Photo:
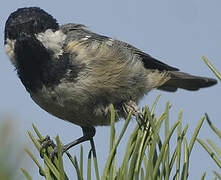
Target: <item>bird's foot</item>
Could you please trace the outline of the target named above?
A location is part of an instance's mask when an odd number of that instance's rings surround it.
[[[141,127],[145,125],[144,117],[142,113],[140,111],[138,106],[134,101],[130,100],[129,102],[123,104],[123,109],[125,112],[125,113],[129,114],[127,113],[132,112],[133,115],[135,116],[139,126]]]
[[[50,157],[51,155],[52,154],[48,152],[48,147],[52,146],[51,147],[53,148],[53,152],[55,148],[56,150],[56,146],[54,142],[52,142],[54,141],[50,139],[50,136],[46,136],[41,142],[40,140],[41,145],[40,152],[40,156],[42,159],[44,154],[46,151],[46,155],[47,153]]]

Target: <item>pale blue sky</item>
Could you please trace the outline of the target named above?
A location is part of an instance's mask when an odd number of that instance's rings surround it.
[[[84,0],[80,1],[47,1],[39,0],[19,1],[7,0],[0,6],[0,35],[1,49],[0,56],[1,60],[0,71],[0,79],[1,85],[0,92],[0,119],[9,115],[16,120],[16,126],[19,130],[14,133],[18,137],[24,140],[24,144],[31,144],[25,134],[28,129],[31,129],[31,124],[34,122],[42,133],[54,137],[57,133],[65,144],[82,135],[81,129],[75,125],[60,120],[50,115],[36,105],[31,99],[18,78],[14,69],[4,52],[3,46],[4,34],[4,24],[10,13],[20,7],[29,6],[38,6],[44,9],[54,16],[60,24],[71,22],[85,24],[93,31],[99,33],[130,43],[156,58],[162,61],[178,68],[186,72],[204,76],[215,77],[201,59],[202,55],[206,56],[215,66],[221,72],[221,25],[220,21],[221,13],[220,9],[221,5],[221,0],[208,1],[204,0],[159,0],[121,1],[117,0],[107,1],[98,0],[88,1]],[[220,110],[221,102],[221,83],[213,87],[195,92],[191,92],[180,90],[175,93],[166,93],[159,91],[152,92],[142,100],[140,107],[145,104],[152,105],[154,99],[160,93],[162,96],[159,102],[157,113],[158,117],[164,109],[167,100],[173,105],[171,115],[171,124],[176,121],[178,112],[182,107],[183,111],[183,125],[189,124],[189,133],[193,134],[194,128],[202,117],[205,111],[208,113],[213,123],[221,130]],[[206,179],[212,179],[213,175],[212,170],[218,170],[218,168],[198,143],[196,143],[190,159],[191,160],[189,179],[199,179],[205,170],[207,173]],[[98,127],[95,139],[100,171],[105,166],[103,164],[107,157],[109,144],[109,127]],[[207,123],[205,122],[200,132],[199,137],[203,139],[209,138],[215,141],[220,148],[221,143],[208,127]],[[79,155],[79,146],[69,151],[74,155]],[[66,164],[67,173],[74,172],[73,168]],[[120,122],[116,124],[118,133],[124,122]],[[89,150],[89,143],[84,143],[83,146],[86,152]],[[124,143],[119,150],[121,155],[125,149]],[[137,124],[131,121],[130,130]],[[35,166],[34,173],[38,173],[38,169]],[[125,136],[129,136],[129,130]],[[39,175],[34,177],[38,179]]]

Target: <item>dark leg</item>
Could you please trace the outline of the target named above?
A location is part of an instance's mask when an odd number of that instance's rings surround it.
[[[96,132],[95,128],[91,126],[83,126],[82,129],[83,132],[83,136],[77,139],[72,142],[67,144],[62,147],[62,153],[66,152],[68,150],[76,145],[89,140],[92,140]],[[57,153],[57,149],[55,145],[52,140],[51,140],[49,136],[46,136],[45,140],[42,143],[41,141],[42,145],[40,152],[41,157],[43,157],[43,149],[46,149],[48,146],[52,146],[54,149],[52,153],[51,152],[50,156],[52,160],[53,158]]]
[[[63,147],[63,152],[67,151],[68,150],[74,146],[83,142],[90,140],[92,140],[92,139],[94,136],[96,132],[95,128],[91,126],[84,126],[83,128],[82,126],[83,136],[79,138],[78,139],[73,141],[74,142],[69,143],[64,146]]]

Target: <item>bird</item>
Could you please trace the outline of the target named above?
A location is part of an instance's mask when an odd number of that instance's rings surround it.
[[[140,113],[138,103],[142,97],[152,90],[157,89],[169,92],[175,92],[179,88],[192,91],[211,86],[217,83],[216,79],[192,75],[181,71],[177,68],[166,64],[160,61],[139,49],[125,42],[92,32],[88,27],[82,24],[69,23],[60,25],[54,17],[39,7],[24,7],[18,9],[10,14],[5,24],[4,39],[4,45],[5,51],[16,70],[17,74],[25,88],[34,102],[47,112],[61,119],[75,124],[81,127],[83,132],[83,136],[63,146],[63,152],[78,144],[92,139],[96,133],[95,126],[101,126],[110,125],[110,108],[113,103],[116,113],[116,121],[126,117],[127,113],[131,111],[135,117]]]

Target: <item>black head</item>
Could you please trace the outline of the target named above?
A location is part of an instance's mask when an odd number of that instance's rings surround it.
[[[23,32],[23,34],[32,35],[38,33],[43,32],[48,29],[56,30],[60,27],[59,26],[56,20],[49,14],[43,10],[37,7],[30,7],[26,8],[21,8],[11,14],[6,22],[5,29],[5,41],[8,37],[11,40],[17,39]]]

